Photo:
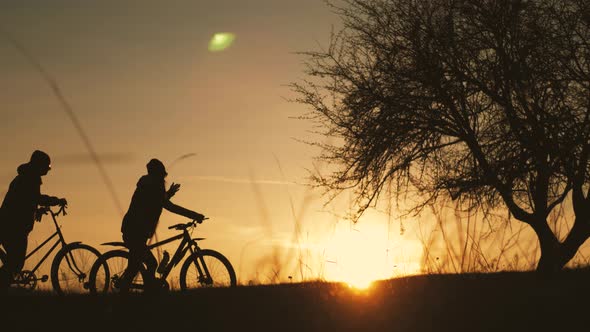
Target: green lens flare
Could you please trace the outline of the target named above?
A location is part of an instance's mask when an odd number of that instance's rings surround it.
[[[218,33],[214,34],[209,43],[208,47],[209,51],[214,52],[222,51],[226,49],[231,46],[236,37],[235,34],[231,33]]]

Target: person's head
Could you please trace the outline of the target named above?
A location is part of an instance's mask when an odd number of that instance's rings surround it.
[[[42,176],[47,174],[51,167],[51,162],[50,158],[48,154],[44,152],[39,150],[35,150],[32,154],[29,163],[35,172]]]
[[[159,160],[154,158],[150,160],[146,166],[149,175],[155,176],[159,178],[161,177],[163,180],[167,175],[167,173],[164,164]]]

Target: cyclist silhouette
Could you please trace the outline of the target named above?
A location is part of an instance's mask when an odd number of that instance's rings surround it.
[[[23,267],[26,255],[28,236],[32,229],[36,218],[36,212],[39,205],[49,206],[56,205],[67,205],[66,199],[41,194],[40,189],[42,182],[41,177],[47,174],[51,167],[50,157],[44,152],[37,150],[32,153],[29,163],[21,164],[17,169],[17,175],[10,184],[0,209],[0,241],[6,252],[6,264],[0,268],[0,291],[4,291],[9,287],[14,273],[19,272]]]
[[[142,262],[146,266],[148,280],[143,281],[148,290],[158,289],[158,281],[155,276],[157,261],[147,246],[147,242],[154,234],[163,208],[173,213],[178,214],[202,223],[204,218],[202,214],[187,209],[173,203],[169,200],[179,189],[180,185],[172,183],[169,189],[165,191],[165,178],[167,174],[165,167],[162,162],[157,159],[151,159],[146,166],[148,174],[141,177],[138,182],[128,210],[123,219],[121,229],[123,240],[129,251],[128,265],[120,286],[120,291],[125,294],[129,289],[130,284],[135,276],[139,272]]]

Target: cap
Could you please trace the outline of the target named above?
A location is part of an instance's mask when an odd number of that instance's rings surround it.
[[[32,154],[30,159],[30,163],[38,165],[41,164],[50,164],[50,158],[48,154],[44,152],[39,150],[35,150]]]
[[[159,160],[154,158],[149,161],[146,166],[149,174],[150,173],[151,173],[167,175],[164,164]]]

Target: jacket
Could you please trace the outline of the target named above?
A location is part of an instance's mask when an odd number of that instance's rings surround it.
[[[162,210],[167,199],[164,183],[165,182],[149,175],[144,175],[139,180],[131,200],[128,210],[123,219],[121,229],[122,233],[134,237],[150,238],[155,232]]]
[[[59,198],[41,194],[40,189],[42,183],[41,176],[32,171],[30,164],[26,163],[21,165],[17,169],[17,175],[12,181],[2,203],[0,211],[0,235],[7,234],[28,234],[33,228],[36,211],[39,205],[54,205],[58,204]]]

